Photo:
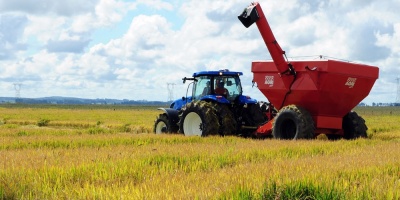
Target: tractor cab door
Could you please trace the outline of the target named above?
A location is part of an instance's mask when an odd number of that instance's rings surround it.
[[[195,77],[192,94],[193,100],[198,100],[205,96],[210,95],[221,95],[225,97],[228,101],[233,101],[240,95],[242,95],[242,88],[239,76],[227,76],[223,75],[221,76],[201,76]]]
[[[195,78],[197,79],[194,81],[193,90],[193,95],[192,95],[194,99],[199,99],[204,96],[212,94],[211,80],[211,76],[200,76]]]

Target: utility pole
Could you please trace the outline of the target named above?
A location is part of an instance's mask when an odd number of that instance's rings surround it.
[[[395,103],[400,103],[400,78],[398,78],[400,77],[396,78],[397,84],[397,94]]]
[[[174,92],[173,94],[174,90],[174,86],[177,84],[173,83],[167,83],[168,95],[168,101],[173,101],[174,99]]]
[[[13,86],[14,84],[15,94],[15,98],[17,99],[21,98],[20,93],[21,88],[22,84],[23,83],[14,83]]]

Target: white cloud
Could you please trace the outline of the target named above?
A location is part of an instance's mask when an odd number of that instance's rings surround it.
[[[157,10],[169,10],[169,11],[173,10],[173,5],[170,3],[165,1],[159,0],[139,0],[135,3],[139,4],[143,4]]]
[[[54,17],[42,16],[28,15],[29,23],[25,28],[24,31],[25,40],[28,40],[29,37],[35,37],[42,43],[44,43],[51,39],[57,39],[58,35],[59,35],[65,31],[63,27],[66,22],[66,18],[62,17]]]
[[[27,21],[26,17],[22,15],[18,14],[5,14],[0,16],[0,60],[6,60],[14,58],[17,53],[26,49],[26,45],[22,38],[22,31]]]
[[[87,13],[83,13],[74,17],[71,27],[72,27],[72,31],[80,33],[81,32],[86,32],[90,31],[95,28],[109,26],[122,20],[123,16],[130,10],[132,6],[130,3],[126,3],[122,1],[114,0],[101,0],[95,7],[94,12]]]
[[[227,68],[244,72],[243,81],[245,93],[260,99],[265,99],[256,88],[251,88],[252,75],[250,71],[251,61],[271,58],[256,27],[244,28],[237,19],[237,15],[251,2],[242,0],[228,1],[183,1],[139,0],[134,2],[118,0],[66,1],[61,2],[45,0],[46,6],[41,6],[32,0],[25,1],[19,0],[12,1],[0,0],[0,16],[11,15],[27,19],[13,34],[15,40],[4,40],[8,32],[0,30],[0,42],[2,41],[4,52],[15,57],[8,60],[0,60],[0,87],[7,91],[4,95],[14,96],[14,92],[6,85],[16,81],[15,77],[19,77],[25,85],[21,91],[22,96],[52,96],[57,95],[96,98],[117,98],[163,100],[167,99],[167,82],[175,83],[175,97],[183,96],[186,92],[187,84],[182,84],[181,77],[191,76],[193,72],[203,70],[214,70]],[[278,41],[289,57],[313,55],[325,55],[379,66],[382,74],[368,100],[370,102],[391,98],[393,91],[385,88],[395,84],[394,75],[399,73],[399,56],[400,30],[398,10],[400,6],[397,0],[391,0],[383,2],[350,0],[308,1],[290,0],[283,2],[267,0],[261,4]],[[94,40],[92,33],[107,26],[110,31],[123,31],[118,37],[89,46],[89,42]],[[125,29],[115,29],[123,21],[132,21]]]
[[[83,1],[79,0],[57,1],[49,0],[43,0],[39,1],[35,0],[11,0],[13,1],[5,0],[0,0],[0,11],[7,12],[19,12],[26,13],[34,15],[58,15],[69,16],[90,11],[96,3],[97,4],[98,0],[87,0]]]

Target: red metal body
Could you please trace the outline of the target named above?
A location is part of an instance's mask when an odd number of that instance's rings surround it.
[[[276,65],[271,61],[261,61],[252,63],[252,71],[254,75],[254,80],[260,90],[277,109],[287,105],[293,104],[298,105],[308,110],[311,114],[314,120],[317,129],[333,129],[337,130],[342,128],[342,118],[357,105],[368,95],[378,76],[378,68],[370,66],[332,60],[322,60],[320,61],[302,61],[292,62],[293,67],[297,73],[295,80],[293,76],[284,75],[280,76]],[[293,85],[291,83],[294,79]]]
[[[259,89],[278,110],[284,106],[294,104],[302,107],[309,111],[313,118],[316,129],[315,133],[340,133],[342,126],[342,121],[343,117],[362,101],[369,93],[379,75],[379,71],[378,67],[334,60],[323,60],[297,61],[287,62],[284,56],[285,52],[281,48],[275,38],[261,8],[259,3],[254,3],[247,8],[248,12],[255,9],[258,17],[256,21],[257,26],[272,57],[273,61],[254,61],[252,64],[252,70],[254,77],[253,81],[256,82]],[[270,134],[272,127],[272,121],[262,126],[256,131],[258,135]]]

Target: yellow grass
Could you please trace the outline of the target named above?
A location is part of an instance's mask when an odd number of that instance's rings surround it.
[[[258,140],[235,137],[186,137],[179,135],[157,135],[142,132],[151,132],[154,120],[159,111],[153,108],[123,107],[76,108],[44,107],[0,107],[1,119],[3,123],[0,128],[0,199],[240,199],[267,199],[271,197],[284,199],[291,194],[300,199],[305,193],[320,199],[400,199],[400,127],[398,123],[400,115],[383,109],[372,110],[366,108],[357,110],[366,120],[369,127],[369,138],[349,141],[341,140],[334,142],[322,139],[307,141],[298,141]],[[37,123],[44,118],[50,121],[44,126],[38,126]]]

